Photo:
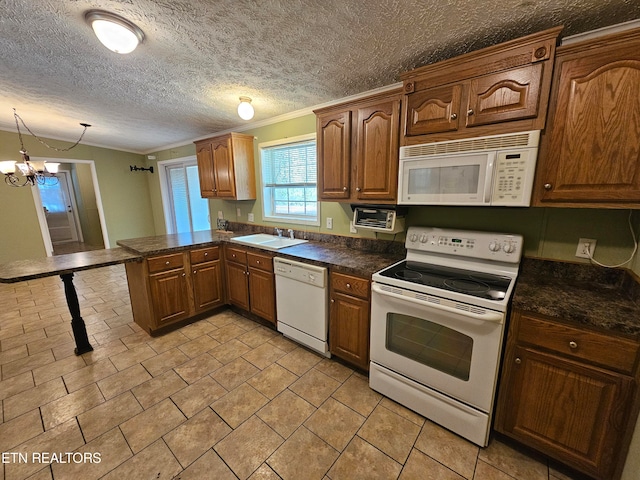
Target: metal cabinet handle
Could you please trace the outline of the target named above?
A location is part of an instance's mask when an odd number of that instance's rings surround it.
[[[232,254],[232,258],[236,258],[236,255],[234,254]]]
[[[197,270],[194,270],[193,273],[194,275],[197,274]]]
[[[260,261],[258,260],[256,260],[256,264],[260,264]]]
[[[345,192],[349,189],[345,186],[343,188],[344,193]]]
[[[186,275],[186,273],[182,273],[182,277],[185,277]]]
[[[576,349],[578,346],[578,344],[574,341],[570,341],[569,343],[569,347],[572,349]]]
[[[170,261],[166,261],[165,263],[166,265],[170,265]]]
[[[520,358],[516,358],[515,361],[515,363],[519,365],[519,364],[523,363],[522,362]]]
[[[467,115],[470,116],[474,115],[474,113],[475,113],[473,109],[469,109],[467,112]]]
[[[346,286],[346,288],[350,289],[351,288],[351,284],[349,283],[347,283]]]
[[[330,300],[331,303],[335,303],[335,300],[333,299]]]
[[[205,252],[204,255],[205,257],[208,256],[208,252]]]
[[[356,191],[359,192],[361,191],[361,188],[360,187],[356,187]]]
[[[451,121],[452,120],[456,120],[457,119],[457,115],[456,113],[452,113],[450,116]]]
[[[547,190],[551,190],[552,188],[552,184],[548,183],[544,184],[544,189]]]

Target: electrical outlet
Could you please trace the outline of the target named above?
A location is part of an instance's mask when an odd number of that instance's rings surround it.
[[[354,226],[353,221],[350,221],[350,233],[357,233],[357,228]]]
[[[248,222],[254,222],[254,215],[253,213],[249,213],[248,216]]]
[[[333,221],[332,217],[327,217],[326,220],[326,228],[328,229],[332,229],[333,227]]]
[[[236,210],[236,215],[239,219],[242,216],[240,207],[237,207]]]
[[[593,257],[597,241],[596,239],[580,238],[578,244],[576,251],[575,256],[581,258],[588,258]]]

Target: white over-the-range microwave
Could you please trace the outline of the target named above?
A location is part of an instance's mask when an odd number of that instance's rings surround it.
[[[490,206],[530,206],[540,134],[539,130],[518,133],[406,146],[400,148],[398,204],[413,205],[467,205]]]

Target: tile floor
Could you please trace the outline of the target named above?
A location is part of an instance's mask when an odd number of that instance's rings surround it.
[[[494,439],[488,448],[483,450],[369,389],[366,377],[335,361],[327,360],[298,346],[275,332],[228,310],[155,339],[148,336],[133,323],[123,266],[116,266],[76,273],[74,278],[93,351],[77,358],[73,353],[74,346],[62,284],[58,277],[0,286],[0,426],[1,478],[18,479],[248,479],[452,479],[567,479],[543,458],[534,458]]]

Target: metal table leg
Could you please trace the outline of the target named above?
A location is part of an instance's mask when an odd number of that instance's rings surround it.
[[[80,308],[75,288],[73,282],[73,273],[59,275],[61,278],[64,284],[67,303],[72,318],[71,323],[76,345],[74,351],[76,355],[82,355],[82,354],[93,350],[93,348],[90,344],[88,338],[84,321],[80,314]]]

